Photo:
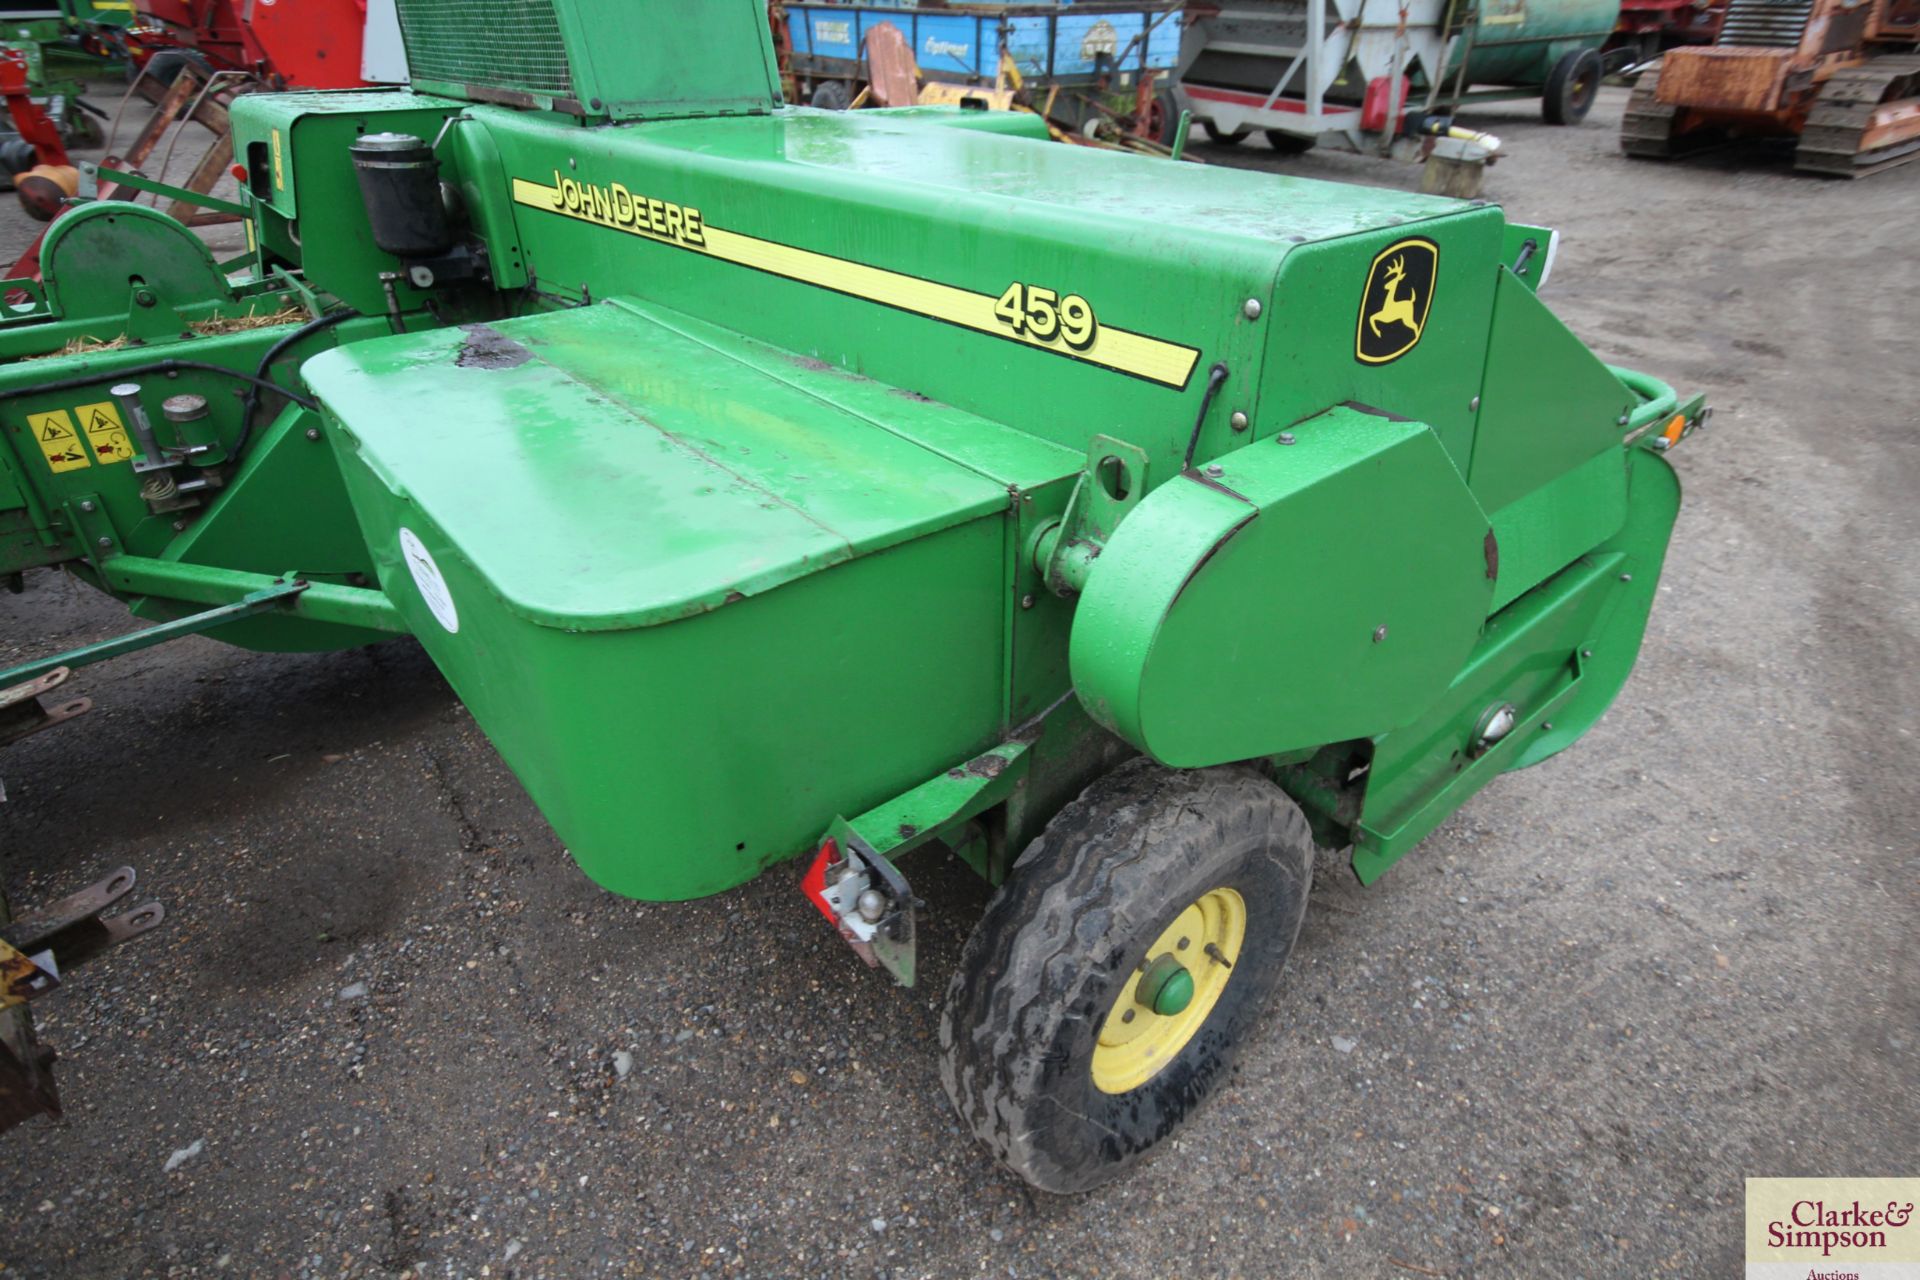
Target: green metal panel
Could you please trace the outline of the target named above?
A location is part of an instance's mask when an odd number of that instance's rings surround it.
[[[1074,687],[1091,716],[1163,763],[1184,767],[1211,765],[1381,733],[1412,718],[1445,688],[1478,637],[1493,586],[1487,558],[1488,524],[1432,430],[1423,425],[1342,408],[1296,426],[1291,444],[1267,441],[1149,494],[1100,552],[1073,623],[1071,645]]]
[[[1664,459],[1638,446],[1625,452],[1632,496],[1627,521],[1617,534],[1490,618],[1484,636],[1448,691],[1413,724],[1375,742],[1362,820],[1352,832],[1354,869],[1369,884],[1500,771],[1535,764],[1569,745],[1594,725],[1616,697],[1635,663],[1679,503],[1679,483]],[[1474,730],[1489,710],[1507,702],[1516,707],[1516,727],[1490,750],[1474,753]]]
[[[1600,453],[1616,450],[1638,399],[1547,308],[1534,293],[1504,269],[1500,271],[1491,332],[1486,338],[1484,376],[1480,385],[1479,426],[1468,476],[1475,494],[1489,511],[1498,509]],[[1565,549],[1562,562],[1592,545],[1591,541]]]
[[[1201,457],[1247,441],[1228,426],[1232,412],[1246,412],[1263,434],[1345,398],[1386,404],[1450,433],[1470,430],[1490,272],[1472,273],[1467,264],[1499,241],[1499,212],[1454,201],[1122,156],[963,128],[931,128],[925,113],[780,111],[771,118],[669,123],[638,129],[556,129],[551,119],[479,107],[447,142],[457,152],[484,129],[513,181],[518,244],[541,289],[566,299],[633,293],[1083,451],[1092,432],[1114,427],[1150,451],[1158,484],[1177,472],[1210,364],[1224,360],[1234,372],[1203,427]],[[1447,259],[1434,335],[1398,364],[1370,371],[1352,360],[1304,382],[1262,367],[1303,330],[1348,347],[1367,269],[1365,233],[1417,227],[1458,248],[1459,274]],[[612,186],[700,213],[704,226],[756,242],[878,269],[971,294],[985,329],[743,262],[669,236],[637,234],[612,217],[565,207],[574,183],[612,197]],[[992,329],[994,301],[1018,284],[1085,299],[1103,333],[1128,333],[1184,355],[1170,380],[1157,380],[1136,363],[1116,368]],[[1348,240],[1324,259],[1332,288],[1274,289],[1282,262],[1316,242]],[[1286,392],[1284,408],[1266,413],[1259,402],[1271,387]]]
[[[399,0],[399,15],[414,83],[426,91],[457,97],[561,110],[576,115],[623,120],[768,111],[782,100],[766,7],[760,0],[705,0],[694,6],[679,0],[477,0]]]
[[[539,624],[573,630],[613,630],[657,625],[768,591],[823,568],[1007,508],[1006,486],[936,456],[882,422],[814,396],[796,383],[759,373],[710,330],[702,341],[628,306],[604,306],[355,344],[309,361],[304,376],[342,427],[350,464],[369,468],[406,492],[481,571],[507,610]],[[923,416],[915,402],[894,398],[889,418]]]
[[[611,891],[654,901],[701,896],[740,883],[770,863],[805,852],[837,813],[869,809],[997,742],[999,571],[1004,517],[988,516],[820,570],[783,586],[668,624],[623,630],[570,631],[534,623],[502,605],[485,576],[455,547],[421,505],[350,459],[346,475],[387,591],[586,873]],[[403,526],[435,560],[458,610],[459,631],[446,631],[425,602],[398,549]],[[498,517],[505,521],[548,517],[562,496],[529,487]]]

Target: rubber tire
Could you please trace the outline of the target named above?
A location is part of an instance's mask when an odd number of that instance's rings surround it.
[[[959,1115],[999,1160],[1034,1186],[1053,1193],[1085,1192],[1118,1176],[1184,1122],[1226,1078],[1245,1034],[1276,987],[1304,917],[1315,857],[1306,816],[1273,782],[1243,765],[1179,772],[1136,757],[1100,779],[1060,811],[1023,853],[968,939],[947,993],[940,1024],[942,1082]],[[1219,886],[1236,888],[1248,908],[1248,930],[1234,972],[1208,1019],[1165,1069],[1126,1094],[1107,1095],[1092,1083],[1091,1055],[1104,1016],[1149,947],[1185,906]]]
[[[1297,136],[1280,130],[1264,130],[1269,146],[1278,153],[1292,155],[1304,154],[1317,146],[1317,138]]]
[[[845,83],[837,80],[826,80],[816,86],[811,97],[811,104],[814,108],[826,110],[844,111],[850,108],[852,97]]]
[[[1170,89],[1162,89],[1152,97],[1146,136],[1148,140],[1170,148],[1175,143],[1171,133],[1177,128],[1180,117],[1178,102]]]
[[[1602,61],[1595,51],[1588,49],[1566,54],[1554,65],[1545,82],[1542,99],[1542,114],[1546,123],[1554,125],[1577,125],[1585,119],[1595,102],[1603,75]]]
[[[1202,120],[1201,124],[1210,141],[1216,145],[1227,146],[1235,146],[1246,140],[1252,134],[1248,128],[1231,133],[1222,132],[1213,122]]]

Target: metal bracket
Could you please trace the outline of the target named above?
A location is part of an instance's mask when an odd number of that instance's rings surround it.
[[[916,975],[916,917],[919,903],[899,870],[842,820],[836,820],[803,882],[803,890],[839,930],[842,936],[870,966],[884,967],[903,986],[913,986]]]
[[[138,878],[131,867],[121,867],[96,883],[33,914],[0,927],[0,945],[32,957],[32,962],[52,980],[52,986],[37,986],[20,996],[21,1000],[32,998],[58,985],[62,971],[74,967],[159,925],[166,915],[160,903],[151,901],[110,919],[101,915],[130,895]],[[10,989],[0,993],[0,1008],[16,1002]]]
[[[1084,588],[1087,574],[1102,545],[1146,493],[1149,459],[1145,449],[1105,435],[1095,435],[1090,442],[1087,464],[1074,488],[1061,521],[1042,530],[1034,541],[1035,566],[1051,591],[1066,598],[1075,598]]]
[[[0,687],[0,747],[82,714],[91,709],[91,701],[82,697],[48,708],[38,700],[62,684],[70,677],[70,668],[59,666],[31,680],[8,687]]]
[[[51,1069],[55,1054],[37,1044],[26,1003],[59,988],[62,972],[157,926],[165,917],[159,903],[148,903],[106,920],[100,914],[124,899],[137,883],[134,871],[123,867],[91,886],[28,917],[0,925],[0,1131],[40,1114],[62,1115],[62,1107]],[[0,921],[7,921],[6,901],[0,895]]]

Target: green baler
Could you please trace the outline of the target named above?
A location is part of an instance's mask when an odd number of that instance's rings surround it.
[[[1494,775],[1550,756],[1598,720],[1632,668],[1679,499],[1662,452],[1705,416],[1652,379],[1604,367],[1536,299],[1552,237],[1487,207],[1053,145],[1037,117],[946,111],[827,113],[783,107],[760,5],[736,0],[679,23],[662,3],[555,0],[548,22],[448,24],[445,6],[401,0],[413,91],[246,97],[232,112],[257,246],[245,289],[293,289],[337,320],[284,408],[209,504],[167,525],[113,489],[119,547],[75,545],[82,498],[121,476],[96,457],[86,490],[17,449],[41,541],[112,590],[134,580],[160,608],[279,587],[255,644],[345,644],[382,625],[416,633],[589,875],[616,893],[657,901],[716,893],[805,854],[804,892],[858,952],[912,983],[917,901],[897,862],[938,840],[1000,887],[953,975],[942,1023],[943,1075],[961,1115],[1007,1164],[1044,1189],[1079,1190],[1114,1176],[1208,1095],[1279,976],[1304,912],[1315,844],[1347,849],[1362,881],[1374,879]],[[98,353],[0,370],[7,427],[77,397],[48,379],[106,377]],[[262,467],[337,504],[296,538],[271,502],[230,510]],[[239,543],[196,532],[273,528],[276,576]],[[363,559],[322,579],[303,556],[346,539]],[[223,402],[203,430],[231,452],[238,416]]]

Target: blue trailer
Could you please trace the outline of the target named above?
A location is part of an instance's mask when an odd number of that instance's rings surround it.
[[[788,3],[784,6],[791,45],[791,68],[799,101],[836,109],[849,106],[866,80],[864,52],[867,32],[884,21],[902,31],[925,77],[954,84],[994,85],[1005,50],[1037,107],[1053,97],[1053,117],[1074,126],[1096,112],[1091,101],[1110,94],[1133,99],[1144,79],[1151,92],[1177,64],[1181,37],[1180,3],[1079,2],[1054,4],[961,4],[925,8],[911,3]]]

